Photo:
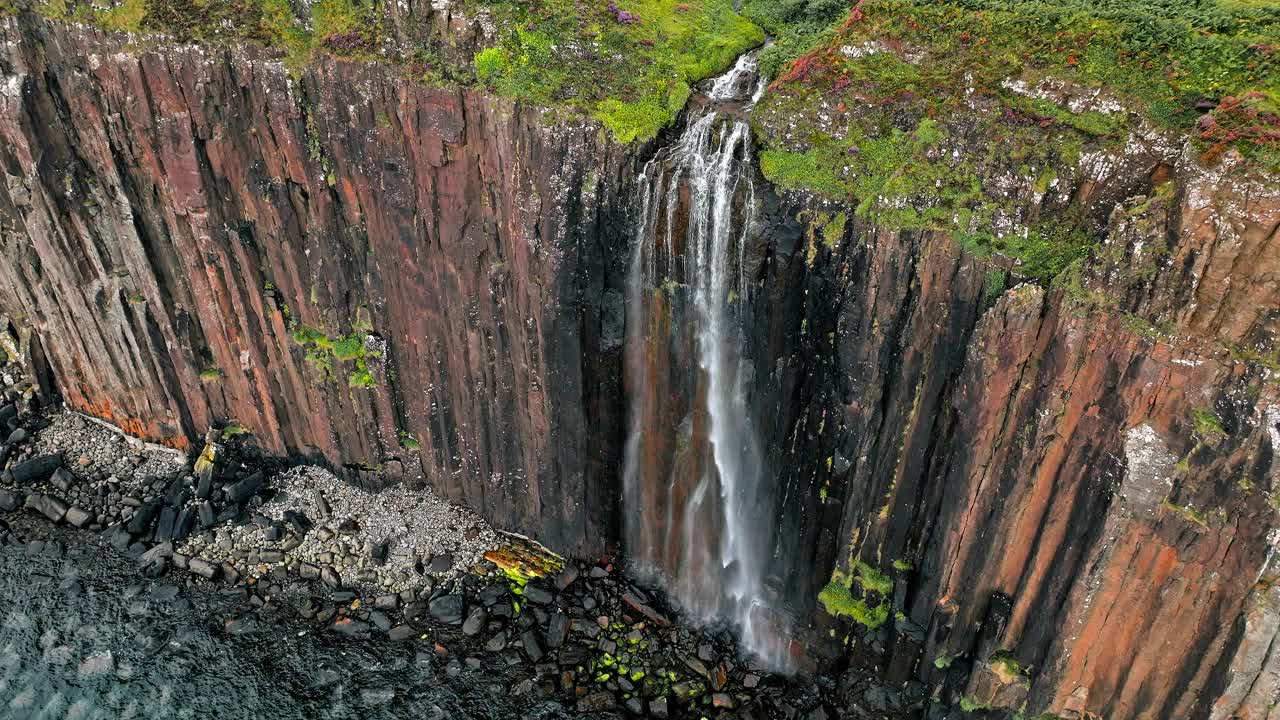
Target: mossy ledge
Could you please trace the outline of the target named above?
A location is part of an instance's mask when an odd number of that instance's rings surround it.
[[[296,69],[320,55],[400,66],[411,79],[437,84],[482,85],[504,97],[552,109],[566,109],[596,118],[621,142],[648,141],[676,120],[692,92],[691,85],[725,71],[740,54],[765,42],[765,31],[735,11],[732,0],[624,0],[582,3],[575,0],[458,0],[451,9],[486,28],[484,46],[459,56],[454,38],[412,31],[397,14],[405,12],[381,0],[322,0],[299,4],[283,0],[231,0],[209,4],[198,0],[0,0],[0,17],[30,10],[55,20],[94,25],[109,30],[141,34],[160,33],[182,42],[250,41],[281,50],[285,64]]]
[[[1011,3],[995,0],[862,0],[838,19],[821,0],[793,0],[779,4],[749,3],[744,11],[780,38],[766,53],[762,65],[779,73],[753,118],[764,175],[784,190],[856,207],[858,215],[889,229],[934,229],[948,232],[975,255],[1004,258],[1018,277],[1044,284],[1087,255],[1101,234],[1104,218],[1083,216],[1077,208],[1051,202],[1080,178],[1082,161],[1122,155],[1134,139],[1174,156],[1186,144],[1202,164],[1213,164],[1227,153],[1242,155],[1248,166],[1274,172],[1280,168],[1280,75],[1275,50],[1280,38],[1280,5],[1226,0],[1161,1],[1097,0]]]

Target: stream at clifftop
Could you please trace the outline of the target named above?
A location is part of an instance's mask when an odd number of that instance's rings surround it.
[[[62,530],[33,519],[17,523],[33,543],[0,545],[0,718],[126,720],[130,718],[413,718],[417,719],[496,718],[549,719],[581,716],[552,701],[516,708],[506,679],[489,673],[452,676],[428,647],[407,647],[328,634],[291,617],[284,609],[260,611],[254,624],[228,627],[224,621],[245,611],[244,594],[207,584],[192,592],[179,589],[172,578],[153,581],[137,578],[134,563],[84,532]]]

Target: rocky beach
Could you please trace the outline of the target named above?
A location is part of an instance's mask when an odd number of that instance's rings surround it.
[[[857,668],[837,676],[775,675],[741,653],[730,631],[692,629],[660,595],[634,584],[609,557],[594,563],[567,561],[525,537],[495,530],[472,513],[425,492],[389,487],[375,493],[345,483],[319,466],[291,466],[263,457],[248,434],[226,428],[210,430],[205,449],[193,457],[129,437],[107,424],[58,407],[39,407],[32,385],[20,380],[5,388],[0,510],[4,510],[0,573],[10,614],[3,631],[6,678],[0,700],[17,717],[239,717],[270,710],[274,717],[470,717],[833,718],[837,717],[898,718],[921,713],[927,692],[918,682],[888,689]]]

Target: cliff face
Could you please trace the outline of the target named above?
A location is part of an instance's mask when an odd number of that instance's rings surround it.
[[[751,393],[779,519],[766,583],[805,624],[817,618],[806,650],[819,661],[838,659],[849,646],[886,650],[890,676],[925,678],[947,701],[1112,718],[1267,717],[1280,673],[1272,648],[1280,622],[1272,556],[1280,426],[1276,333],[1280,330],[1280,191],[1229,157],[1209,170],[1179,146],[1145,139],[1090,158],[1049,196],[1029,183],[1012,191],[1026,209],[1074,207],[1095,219],[1107,240],[1049,288],[1012,284],[999,265],[970,256],[946,232],[885,230],[838,207],[779,197],[757,178],[758,215],[745,262]],[[622,392],[623,292],[640,154],[609,143],[593,124],[544,126],[541,113],[471,91],[428,87],[385,67],[323,60],[291,75],[263,50],[126,49],[119,39],[21,17],[0,29],[0,245],[0,308],[37,339],[60,391],[71,405],[180,448],[197,442],[208,425],[235,421],[253,432],[265,450],[322,459],[358,478],[425,482],[503,527],[527,532],[566,553],[595,554],[615,542],[627,401]],[[817,601],[835,571],[836,581],[887,622],[868,632]],[[811,218],[844,210],[849,221],[821,234]],[[676,443],[676,414],[654,441]]]
[[[1096,189],[1121,178],[1136,185],[1129,200],[1084,201],[1086,208],[1111,209],[1105,242],[1048,290],[1026,284],[1003,291],[1004,273],[966,256],[942,233],[889,233],[854,222],[838,245],[812,256],[813,269],[800,270],[801,252],[778,264],[776,307],[792,297],[790,351],[775,367],[785,393],[763,414],[777,419],[772,458],[789,503],[778,558],[813,552],[812,564],[781,562],[777,574],[817,595],[833,562],[844,585],[865,565],[889,575],[893,589],[858,599],[887,605],[888,628],[867,638],[890,647],[889,672],[924,677],[955,701],[1072,716],[1084,712],[1115,718],[1267,717],[1275,673],[1269,650],[1277,617],[1271,593],[1280,401],[1275,354],[1280,287],[1280,195],[1271,179],[1251,175],[1231,161],[1208,171],[1189,155],[1153,158],[1130,147],[1110,168],[1149,168],[1084,183]],[[837,637],[847,637],[854,623],[837,616]],[[786,575],[814,567],[817,577]]]
[[[196,46],[141,51],[91,30],[49,25],[27,14],[0,29],[2,88],[0,217],[4,225],[0,302],[44,341],[60,389],[71,406],[114,421],[133,433],[185,448],[211,425],[232,421],[252,431],[266,451],[316,457],[359,476],[365,468],[432,486],[514,529],[532,532],[568,551],[597,552],[614,536],[620,425],[621,255],[607,243],[626,236],[617,202],[634,173],[629,160],[590,125],[546,127],[537,112],[467,91],[428,87],[378,66],[326,61],[291,76],[279,62],[248,45],[220,51]]]

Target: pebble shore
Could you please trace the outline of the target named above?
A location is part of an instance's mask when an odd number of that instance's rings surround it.
[[[34,519],[93,534],[132,564],[144,582],[215,594],[224,602],[217,629],[230,638],[271,637],[285,618],[332,637],[411,648],[417,665],[438,669],[445,677],[482,683],[534,717],[548,717],[545,702],[589,717],[826,720],[840,716],[881,720],[918,716],[926,704],[926,689],[917,682],[886,689],[871,674],[852,667],[837,677],[779,676],[741,655],[730,631],[684,626],[677,611],[625,576],[611,560],[566,561],[531,540],[496,531],[468,510],[448,504],[427,491],[394,487],[372,494],[346,484],[322,467],[289,466],[262,456],[245,433],[212,429],[197,457],[142,443],[100,422],[65,410],[40,408],[30,387],[18,382],[0,392],[0,516],[0,545],[20,545],[39,556],[49,547],[17,530]],[[361,691],[369,704],[394,703],[396,687]]]

